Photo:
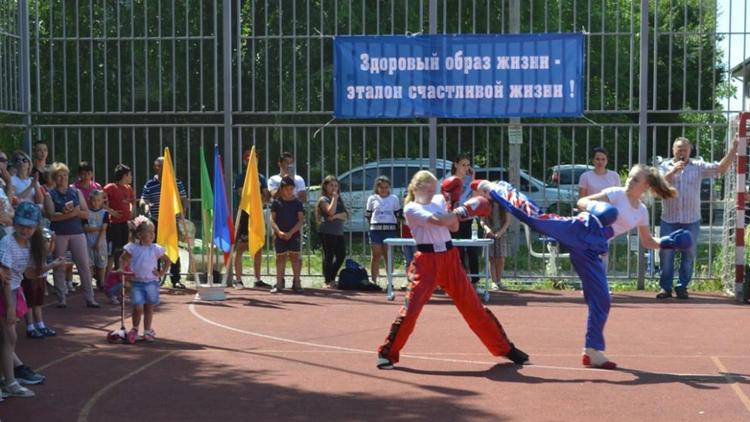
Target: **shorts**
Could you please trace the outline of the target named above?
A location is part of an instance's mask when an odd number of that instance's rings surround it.
[[[41,306],[44,304],[44,298],[46,277],[42,278],[30,279],[23,277],[22,284],[23,292],[28,305],[32,307]]]
[[[129,229],[127,221],[122,223],[113,223],[108,226],[107,235],[107,240],[111,245],[111,249],[113,253],[121,253],[124,246],[128,243],[129,239]]]
[[[237,232],[235,238],[237,242],[241,242],[245,243],[248,242],[248,229],[249,215],[245,211],[241,211],[238,227],[237,225]]]
[[[274,245],[276,254],[299,253],[301,249],[301,237],[298,232],[295,236],[288,240],[284,240],[277,237],[274,238]]]
[[[12,290],[11,291],[11,301],[10,306],[16,308],[16,315],[19,319],[24,316],[28,310],[27,304],[21,288],[17,288]],[[6,318],[6,305],[4,299],[0,296],[0,320],[4,321]]]
[[[394,230],[370,230],[369,233],[369,238],[370,244],[377,245],[382,245],[384,240],[387,238],[397,238],[399,237],[398,233]]]
[[[160,287],[158,280],[145,282],[135,281],[132,282],[131,293],[131,301],[132,305],[142,305],[147,304],[154,305],[158,305],[160,301],[159,291]]]
[[[102,268],[106,268],[108,259],[107,244],[101,243],[97,249],[89,247],[89,252],[90,264],[95,267],[100,269]]]

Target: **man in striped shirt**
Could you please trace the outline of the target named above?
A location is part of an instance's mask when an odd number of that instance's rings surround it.
[[[673,288],[678,299],[688,299],[688,286],[691,280],[697,248],[701,217],[700,206],[700,188],[702,179],[716,177],[722,174],[728,169],[735,157],[737,146],[737,137],[733,141],[731,147],[719,162],[708,163],[701,160],[691,160],[690,156],[692,148],[689,140],[683,137],[677,137],[672,146],[673,158],[665,161],[660,165],[660,170],[668,182],[672,184],[679,192],[676,198],[663,200],[660,227],[661,233],[670,233],[680,228],[690,231],[693,239],[693,246],[689,249],[681,252],[681,260],[678,281]],[[657,294],[656,299],[672,298],[675,250],[660,250],[661,270],[660,283],[661,291]]]
[[[158,157],[154,163],[154,169],[155,175],[145,183],[142,191],[141,200],[141,204],[145,207],[147,216],[152,220],[155,226],[155,232],[157,232],[159,218],[160,196],[161,185],[160,180],[162,172],[164,157]],[[171,283],[174,288],[186,288],[180,281],[180,262],[179,258],[170,266]],[[188,205],[187,200],[187,193],[182,181],[176,178],[176,182],[180,197],[183,210],[186,210]],[[183,217],[178,215],[178,219]]]

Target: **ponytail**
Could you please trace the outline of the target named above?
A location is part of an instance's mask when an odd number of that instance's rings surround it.
[[[677,189],[670,185],[661,173],[654,167],[647,167],[648,172],[646,176],[652,192],[655,196],[661,199],[669,199],[677,197],[678,193]]]

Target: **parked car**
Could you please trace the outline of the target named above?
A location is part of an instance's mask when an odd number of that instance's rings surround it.
[[[577,192],[569,188],[562,186],[554,186],[546,184],[541,180],[529,175],[523,168],[520,172],[520,186],[517,187],[546,212],[551,212],[563,215],[570,215],[573,207],[577,198]],[[494,181],[503,180],[508,180],[507,170],[502,167],[493,167],[489,168],[475,168],[475,178],[485,179]]]
[[[342,199],[350,212],[350,217],[344,225],[344,231],[363,232],[368,230],[369,226],[364,217],[364,211],[367,199],[373,192],[373,185],[376,178],[381,175],[388,176],[392,184],[392,193],[402,200],[405,195],[408,184],[416,172],[423,169],[429,169],[429,159],[416,159],[405,158],[401,159],[388,159],[375,162],[370,162],[341,174],[338,179]],[[450,173],[452,161],[444,160],[436,160],[436,175],[440,180],[446,173]],[[320,186],[310,186],[308,194],[308,203],[313,207],[318,201]]]
[[[380,175],[387,175],[392,181],[392,193],[401,199],[405,196],[408,183],[417,171],[429,168],[429,159],[397,159],[381,160],[377,162],[370,162],[341,174],[338,178],[342,199],[350,211],[350,217],[344,227],[345,231],[358,232],[368,231],[368,224],[363,216],[367,198],[373,193],[373,182]],[[526,171],[521,170],[520,175],[521,180],[519,188],[541,207],[554,212],[568,213],[576,198],[574,193],[566,189],[555,188],[547,185],[542,181],[529,175]],[[503,167],[477,168],[475,170],[475,177],[494,181],[501,180],[507,180],[507,172]],[[436,160],[436,176],[440,179],[450,173],[451,161],[445,160]],[[308,202],[313,207],[318,201],[320,186],[310,186],[308,194]]]
[[[592,165],[578,164],[564,164],[552,166],[548,170],[548,176],[547,180],[550,185],[555,186],[573,191],[577,194],[578,193],[580,177],[584,172],[595,169]]]

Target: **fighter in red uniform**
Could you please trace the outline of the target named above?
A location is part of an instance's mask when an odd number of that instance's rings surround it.
[[[474,197],[449,212],[444,195],[436,195],[437,180],[429,171],[419,171],[411,180],[404,210],[404,216],[417,243],[417,251],[408,272],[409,285],[404,304],[392,326],[384,344],[379,347],[377,365],[378,369],[391,369],[399,360],[399,353],[413,330],[421,309],[431,296],[436,287],[441,286],[452,299],[466,321],[492,355],[506,357],[518,365],[528,362],[528,355],[515,347],[508,339],[503,328],[493,314],[481,304],[463,269],[457,249],[452,246],[449,229],[457,229],[459,219],[487,215],[491,209],[489,201],[483,197]],[[443,184],[448,196],[452,198],[453,188],[449,177]]]

